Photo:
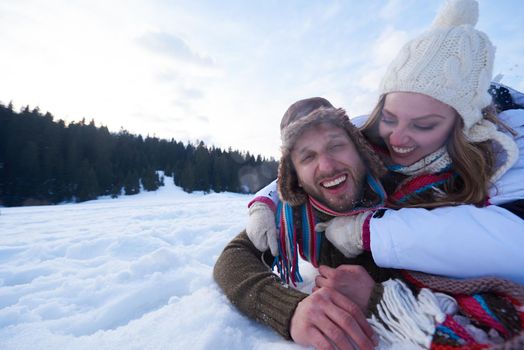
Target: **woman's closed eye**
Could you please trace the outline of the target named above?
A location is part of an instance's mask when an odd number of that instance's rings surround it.
[[[395,119],[390,116],[388,116],[384,114],[383,113],[380,121],[386,124],[392,124],[396,123],[396,119]]]
[[[414,124],[414,128],[415,128],[422,131],[428,131],[433,130],[436,126],[438,124],[431,124],[427,125],[423,124]]]

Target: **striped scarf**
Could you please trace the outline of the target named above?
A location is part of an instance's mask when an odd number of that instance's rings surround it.
[[[432,153],[424,157],[415,163],[408,166],[396,165],[388,165],[388,170],[410,176],[425,174],[430,174],[442,172],[451,168],[452,162],[451,158],[448,153],[446,146],[444,146]]]
[[[395,207],[405,205],[414,196],[430,191],[437,192],[437,196],[443,191],[439,188],[446,183],[449,179],[458,176],[453,170],[452,161],[447,151],[446,146],[444,146],[416,162],[408,166],[404,166],[396,164],[387,166],[387,169],[392,172],[408,176],[395,190],[388,198],[388,205]]]
[[[368,174],[366,178],[367,184],[373,193],[377,194],[377,199],[373,205],[369,206],[358,206],[347,212],[338,212],[329,208],[310,196],[305,203],[297,207],[293,207],[284,201],[278,204],[276,222],[279,233],[278,244],[279,250],[279,254],[274,260],[273,267],[276,266],[282,280],[288,284],[291,282],[295,287],[298,282],[303,281],[299,271],[298,260],[298,254],[305,260],[310,262],[313,266],[318,267],[318,263],[323,236],[323,232],[316,232],[315,227],[317,220],[313,210],[328,217],[347,216],[352,216],[367,211],[383,208],[386,198],[386,194],[380,182],[372,176]]]
[[[388,204],[393,205],[401,205],[407,202],[412,197],[427,191],[440,191],[439,186],[443,185],[450,178],[457,176],[456,172],[449,170],[451,171],[446,171],[436,174],[424,174],[412,177],[403,182],[388,199]]]

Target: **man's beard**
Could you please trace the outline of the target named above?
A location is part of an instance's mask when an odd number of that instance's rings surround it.
[[[352,186],[353,190],[351,193],[346,192],[343,196],[338,198],[334,201],[330,200],[323,193],[316,190],[310,191],[304,187],[304,190],[310,195],[318,201],[334,211],[343,212],[349,211],[356,207],[360,207],[363,201],[362,197],[365,179],[365,174],[358,171],[353,171],[353,169],[344,169],[343,172],[347,173],[348,177],[345,181],[348,182],[348,185]],[[320,183],[321,179],[333,177],[342,172],[339,170],[329,174],[324,174],[315,179],[315,184]]]

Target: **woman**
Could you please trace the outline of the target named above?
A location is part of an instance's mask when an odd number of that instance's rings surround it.
[[[522,210],[524,195],[524,137],[524,110],[507,110],[495,117],[488,92],[494,57],[494,48],[485,34],[473,28],[478,18],[478,4],[473,1],[457,1],[442,10],[430,29],[404,46],[389,67],[381,84],[381,98],[362,130],[389,164],[390,174],[383,180],[389,195],[388,206],[397,210],[361,213],[355,216],[334,219],[326,229],[326,237],[343,253],[362,251],[362,241],[367,241],[375,263],[382,267],[401,268],[454,277],[476,277],[490,275],[509,279],[524,285],[524,255],[519,248],[524,246],[524,221],[515,214]],[[276,238],[273,204],[277,199],[274,184],[261,191],[251,204],[247,233],[259,250],[266,250]]]

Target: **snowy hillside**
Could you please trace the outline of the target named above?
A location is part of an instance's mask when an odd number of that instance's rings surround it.
[[[248,196],[233,194],[187,194],[172,185],[172,179],[166,178],[166,186],[155,192],[68,205],[32,207],[2,208],[0,218],[0,349],[243,349],[300,349],[267,328],[245,318],[232,307],[212,279],[212,268],[223,247],[245,226]]]

